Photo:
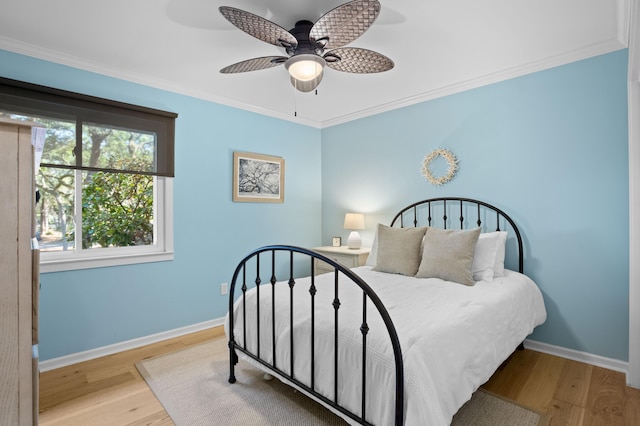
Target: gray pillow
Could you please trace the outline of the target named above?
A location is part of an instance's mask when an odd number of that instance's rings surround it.
[[[421,262],[416,277],[423,278],[438,278],[467,285],[475,285],[472,273],[472,266],[476,245],[481,231],[480,227],[468,230],[445,230],[434,228],[429,228],[425,235]]]
[[[420,264],[421,250],[421,244],[427,228],[425,227],[415,228],[393,228],[382,224],[378,224],[377,237],[377,249],[376,264],[372,269],[376,271],[414,276]]]

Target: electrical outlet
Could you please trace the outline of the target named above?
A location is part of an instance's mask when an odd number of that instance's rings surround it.
[[[224,282],[225,283],[221,283],[220,288],[220,294],[222,295],[226,295],[228,292],[228,283]]]

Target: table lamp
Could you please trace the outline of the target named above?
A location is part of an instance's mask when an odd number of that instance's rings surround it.
[[[361,238],[357,230],[365,229],[364,215],[360,213],[346,213],[344,223],[344,228],[352,231],[349,236],[347,241],[347,245],[349,249],[359,249],[361,246]]]

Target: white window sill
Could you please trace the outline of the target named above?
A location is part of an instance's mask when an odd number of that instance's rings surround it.
[[[118,266],[152,262],[171,261],[174,257],[173,251],[169,252],[153,252],[129,254],[116,254],[101,256],[82,257],[74,256],[69,256],[69,258],[43,259],[46,253],[41,253],[40,270],[41,273],[56,272],[75,270]]]

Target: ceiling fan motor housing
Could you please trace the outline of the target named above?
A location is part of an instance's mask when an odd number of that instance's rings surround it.
[[[307,20],[301,20],[296,23],[294,28],[289,31],[297,40],[298,42],[297,46],[284,46],[289,55],[306,54],[311,54],[322,55],[324,48],[324,44],[319,44],[310,38],[310,31],[314,24]]]

